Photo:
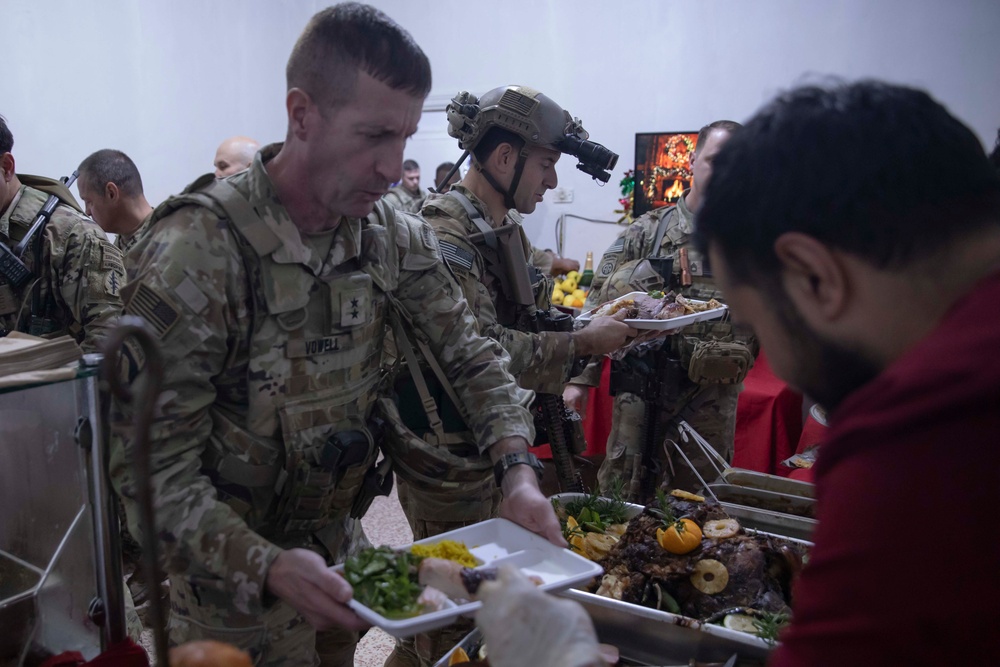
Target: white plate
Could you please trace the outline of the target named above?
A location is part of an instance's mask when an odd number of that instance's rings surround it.
[[[543,538],[505,519],[492,519],[415,542],[414,544],[434,544],[446,539],[465,543],[473,555],[485,566],[514,565],[525,575],[536,577],[542,581],[540,588],[544,590],[559,591],[581,584],[603,573],[602,567],[568,550],[555,546]],[[447,626],[460,616],[474,612],[481,607],[481,602],[467,602],[405,619],[387,619],[352,598],[349,606],[363,619],[397,638],[406,637]],[[332,569],[341,573],[344,567],[342,563]]]
[[[637,329],[665,331],[670,331],[683,328],[694,323],[721,318],[725,313],[728,306],[722,305],[717,308],[664,320],[654,319],[625,319],[624,322]],[[579,316],[577,320],[581,322],[589,322],[592,318],[593,312],[606,304],[602,305]],[[620,299],[632,298],[642,295],[646,295],[646,292],[637,291],[623,295]],[[689,299],[690,303],[702,304],[707,302]]]

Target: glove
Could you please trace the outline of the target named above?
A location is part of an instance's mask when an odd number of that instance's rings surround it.
[[[540,590],[516,569],[511,566],[502,566],[495,581],[483,582],[477,594],[483,605],[476,615],[476,623],[486,639],[489,663],[493,667],[522,667],[526,665],[544,665],[548,667],[603,667],[607,664],[600,657],[596,635],[592,622],[582,606],[570,600],[556,598]]]

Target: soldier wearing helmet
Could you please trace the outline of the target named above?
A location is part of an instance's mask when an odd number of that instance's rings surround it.
[[[606,182],[618,156],[589,138],[581,123],[551,99],[528,87],[508,86],[492,90],[479,98],[462,92],[448,105],[449,132],[473,159],[468,174],[445,194],[431,195],[420,212],[438,234],[441,252],[457,279],[484,335],[494,338],[510,357],[510,371],[520,386],[559,399],[564,384],[579,367],[578,358],[608,353],[622,346],[636,331],[614,318],[599,318],[582,330],[572,331],[572,319],[550,308],[551,284],[525,260],[532,253],[521,224],[521,215],[531,213],[558,181],[555,166],[564,153],[578,157],[581,170]],[[488,465],[468,456],[470,439],[461,420],[449,420],[454,394],[435,370],[407,355],[403,348],[408,368],[423,367],[424,373],[403,374],[396,387],[408,434],[399,433],[389,446],[400,448],[392,458],[398,476],[400,501],[417,540],[496,516],[499,501],[498,480]],[[431,665],[469,629],[455,626],[445,631],[416,636],[415,640],[400,641],[385,665]],[[561,318],[570,325],[567,331],[543,330],[526,322]],[[427,396],[438,406],[434,414],[425,416],[418,406],[428,405]]]
[[[679,437],[676,420],[685,420],[728,460],[732,458],[737,398],[744,374],[752,364],[756,342],[728,322],[707,322],[686,327],[674,335],[641,346],[621,360],[612,362],[611,391],[615,397],[606,458],[598,474],[600,488],[606,491],[614,482],[623,481],[630,501],[645,503],[657,484],[696,492],[701,485],[691,466],[710,482],[715,473],[705,453],[693,443]],[[605,252],[598,266],[585,307],[591,308],[630,292],[671,289],[696,300],[721,299],[708,260],[693,247],[694,217],[710,180],[713,157],[742,125],[721,119],[701,128],[691,162],[695,180],[676,205],[653,210],[634,221]],[[596,360],[564,390],[564,401],[582,412],[588,388],[599,385],[603,360]],[[687,461],[671,452],[671,460],[666,462],[662,444],[667,439],[682,444]],[[656,396],[648,395],[643,388],[656,385]],[[734,372],[702,372],[708,366]],[[656,378],[641,378],[640,369]]]

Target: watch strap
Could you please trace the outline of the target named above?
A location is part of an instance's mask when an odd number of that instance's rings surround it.
[[[494,466],[494,474],[497,487],[499,488],[506,473],[513,466],[522,464],[530,466],[536,473],[540,479],[544,470],[544,466],[535,455],[529,452],[517,452],[505,454],[499,459]]]

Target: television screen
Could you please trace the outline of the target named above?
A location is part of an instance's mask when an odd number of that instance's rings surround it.
[[[635,181],[634,192],[633,217],[637,217],[653,209],[676,203],[686,189],[690,187],[692,176],[690,158],[695,150],[698,132],[674,132],[636,133],[635,154],[636,165],[634,173]]]

